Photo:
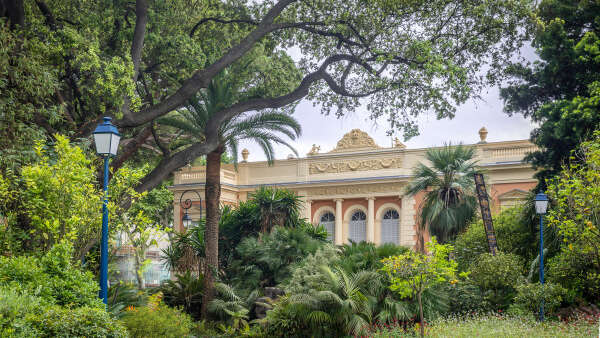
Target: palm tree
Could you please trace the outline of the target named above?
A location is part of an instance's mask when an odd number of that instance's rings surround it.
[[[430,234],[436,236],[441,244],[453,238],[465,228],[475,215],[476,205],[474,174],[478,172],[474,159],[475,149],[461,145],[454,146],[446,145],[441,148],[434,148],[427,151],[426,158],[431,164],[431,168],[420,162],[413,172],[414,179],[408,186],[406,192],[407,196],[413,196],[420,192],[425,190],[425,197],[419,211],[420,215],[419,223],[420,229],[418,248],[424,250],[422,233],[428,225]]]
[[[220,216],[220,210],[219,206],[221,186],[220,181],[221,157],[225,151],[229,150],[233,158],[234,163],[237,163],[238,145],[240,140],[251,140],[257,142],[264,152],[270,164],[273,160],[274,154],[273,143],[283,144],[297,154],[296,150],[279,135],[282,134],[292,140],[296,139],[301,133],[301,125],[290,114],[269,110],[253,114],[249,113],[240,114],[226,120],[219,126],[219,144],[215,150],[207,154],[206,161],[205,200],[206,205],[205,252],[205,268],[204,274],[205,286],[201,312],[204,318],[207,313],[207,306],[214,297],[214,279],[213,272],[218,271],[218,227]],[[186,108],[178,111],[178,115],[164,118],[158,122],[180,129],[192,142],[204,139],[208,122],[215,114],[235,103],[240,91],[234,87],[233,82],[228,80],[228,76],[226,72],[216,77],[205,90],[201,92],[196,100],[191,100]]]
[[[299,220],[300,204],[300,198],[294,192],[287,190],[264,187],[259,187],[251,196],[260,210],[260,215],[261,233],[265,233],[269,232],[276,226],[287,226],[294,227],[297,225],[292,222]]]

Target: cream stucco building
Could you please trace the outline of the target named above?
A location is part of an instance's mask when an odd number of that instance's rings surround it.
[[[410,180],[413,168],[420,162],[424,162],[425,149],[408,149],[398,140],[392,148],[379,147],[368,134],[356,128],[343,136],[334,149],[321,151],[316,145],[304,158],[293,158],[275,161],[271,167],[265,161],[255,162],[248,161],[248,151],[243,152],[244,160],[235,171],[232,165],[223,165],[221,173],[222,191],[221,195],[222,203],[233,205],[246,200],[249,194],[262,185],[290,189],[300,195],[304,205],[304,216],[315,224],[323,224],[328,230],[332,239],[336,244],[364,240],[376,243],[391,242],[412,247],[416,242],[416,214],[423,195],[408,197],[404,195],[404,188]],[[523,161],[524,156],[536,148],[527,140],[496,142],[486,142],[487,131],[483,127],[479,132],[482,141],[473,145],[476,149],[478,164],[486,171],[486,182],[494,211],[514,204],[523,199],[527,191],[536,185],[531,166]],[[186,190],[197,190],[202,200],[205,175],[205,167],[186,167],[175,173],[175,182],[171,188],[175,195],[174,217],[176,229],[182,230],[181,222],[183,211],[179,204],[181,193]],[[184,196],[192,200],[191,216],[194,220],[199,218],[197,205],[201,202],[195,193]]]

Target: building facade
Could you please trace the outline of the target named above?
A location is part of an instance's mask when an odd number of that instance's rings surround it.
[[[420,161],[426,164],[425,157],[426,149],[408,149],[396,139],[394,146],[387,148],[378,146],[368,134],[355,128],[343,136],[332,150],[323,152],[315,144],[306,157],[277,160],[271,166],[266,162],[249,162],[247,149],[242,152],[243,160],[236,171],[232,165],[223,165],[221,171],[222,190],[221,203],[235,206],[241,201],[245,201],[254,190],[261,186],[272,186],[292,190],[302,198],[304,216],[314,224],[324,224],[335,244],[364,240],[378,244],[390,242],[413,247],[416,242],[416,215],[424,193],[409,197],[404,194],[405,187],[410,182],[413,169]],[[523,159],[527,153],[535,150],[535,146],[526,140],[495,142],[486,142],[487,130],[483,128],[479,131],[481,142],[470,146],[475,147],[478,164],[485,172],[493,212],[517,204],[537,182],[533,177],[535,171]],[[204,210],[204,191],[205,167],[186,167],[175,173],[175,181],[171,189],[174,193],[174,219],[176,229],[183,231],[181,220],[185,212],[179,204],[181,194],[188,189],[199,192],[199,198],[194,194],[185,195],[193,202],[188,212],[193,219],[199,219],[200,204]]]

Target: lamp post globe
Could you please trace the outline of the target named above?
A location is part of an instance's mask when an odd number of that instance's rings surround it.
[[[540,218],[540,235],[539,272],[540,282],[543,290],[544,280],[544,255],[543,232],[543,222],[544,214],[546,214],[548,205],[548,196],[544,192],[540,191],[534,198],[536,212]],[[539,320],[544,322],[544,299],[542,298],[540,302]],[[544,293],[542,291],[542,297],[544,297]]]
[[[192,223],[192,219],[186,211],[182,219],[182,223],[185,228],[188,229],[191,227]]]
[[[541,215],[546,213],[548,204],[548,198],[546,194],[542,192],[539,192],[535,197],[535,203],[536,213]]]
[[[104,158],[103,185],[103,211],[102,226],[101,249],[100,276],[100,291],[99,295],[105,304],[107,304],[108,282],[108,211],[107,207],[108,203],[108,188],[109,162],[110,158],[116,155],[121,135],[119,133],[116,127],[111,122],[111,117],[104,117],[102,123],[97,126],[93,133],[97,154]]]

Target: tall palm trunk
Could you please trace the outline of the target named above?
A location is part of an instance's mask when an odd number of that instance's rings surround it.
[[[221,156],[226,148],[221,144],[217,149],[207,155],[206,170],[205,192],[206,214],[206,222],[204,238],[205,244],[204,284],[204,291],[201,309],[201,317],[206,319],[208,304],[214,297],[214,274],[218,269],[218,229],[220,217],[220,210],[219,205],[221,188],[220,183]]]

